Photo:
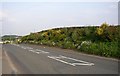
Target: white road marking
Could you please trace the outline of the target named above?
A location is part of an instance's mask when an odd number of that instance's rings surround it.
[[[34,48],[28,47],[21,46],[21,48],[26,49],[32,49]]]
[[[28,51],[35,52],[34,50],[30,50]]]
[[[4,52],[5,54],[9,64],[10,64],[10,66],[15,73],[19,72],[18,71],[15,67],[11,61],[11,60],[5,50]]]
[[[38,50],[28,50],[34,53],[40,54],[41,53],[46,54],[44,53],[48,53],[50,52],[46,52],[41,50],[36,49]]]
[[[67,57],[60,55],[63,59],[64,58],[76,61],[87,64],[94,65],[93,63],[88,62],[81,60],[76,59],[68,57]]]
[[[21,48],[26,49],[25,47],[21,47]]]
[[[91,66],[95,64],[91,63],[87,64],[81,63],[73,63],[71,64],[78,65],[86,65]]]
[[[50,53],[42,50],[36,49],[36,51],[39,51],[41,53]]]
[[[74,64],[70,63],[67,62],[54,57],[50,56],[47,57],[61,62],[67,64],[74,66],[76,66]]]
[[[79,65],[86,65],[91,66],[95,64],[93,63],[81,60],[75,59],[70,57],[62,56],[64,55],[61,55],[57,56],[49,56],[47,57],[61,62],[67,64],[74,66]],[[42,50],[38,50],[40,49],[33,50],[33,48],[29,47],[22,46],[13,44],[13,45],[18,46],[19,46],[24,49],[27,49],[32,52],[37,54],[44,53],[42,54],[48,53],[50,53]],[[62,60],[63,59],[67,59],[72,61],[76,61],[78,63],[72,63]],[[44,48],[45,48],[45,47],[44,46]]]
[[[59,56],[49,56],[47,57],[61,62],[67,64],[74,66],[79,65],[84,65],[91,66],[95,64],[93,63],[87,62],[82,60],[74,59],[75,58],[66,57],[61,55]],[[63,59],[68,59],[73,61],[77,61],[79,63],[72,63],[62,60]]]
[[[27,49],[32,52],[39,54],[42,53],[46,54],[50,52],[48,52],[41,50],[38,49],[34,50],[32,49],[34,48],[22,46],[15,44],[12,45],[19,46],[23,49]],[[45,48],[45,47],[44,46],[44,48]]]
[[[28,47],[25,48],[28,49],[32,49],[34,48]]]
[[[34,52],[38,54],[41,52]]]
[[[11,44],[15,46],[19,46],[21,45],[15,44]]]

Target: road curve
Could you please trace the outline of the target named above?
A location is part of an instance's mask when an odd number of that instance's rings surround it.
[[[114,59],[107,58],[101,57],[90,55],[84,54],[69,50],[57,48],[45,46],[32,45],[24,44],[4,44],[3,46],[3,50],[5,51],[12,63],[12,66],[15,66],[16,70],[17,68],[17,73],[22,74],[118,74],[118,60]],[[3,64],[3,66],[6,66],[6,64]],[[6,67],[3,67],[3,69],[6,69]]]

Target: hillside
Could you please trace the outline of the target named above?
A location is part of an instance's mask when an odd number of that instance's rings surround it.
[[[30,35],[23,36],[21,39],[22,43],[26,43],[42,45],[55,46],[68,49],[74,49],[74,50],[86,53],[98,55],[102,56],[111,57],[119,58],[120,53],[118,45],[120,37],[120,26],[110,26],[109,24],[105,23],[104,23],[99,27],[92,26],[86,27],[71,27],[51,29],[35,33],[30,33]]]
[[[12,41],[11,40],[13,41],[17,38],[21,36],[15,35],[5,35],[1,37],[2,39],[2,41],[8,40]]]

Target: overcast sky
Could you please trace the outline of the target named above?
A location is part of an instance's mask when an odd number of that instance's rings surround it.
[[[48,29],[59,27],[75,26],[86,25],[99,25],[103,23],[104,22],[106,22],[110,24],[118,24],[118,2],[1,2],[0,5],[0,25],[2,25],[2,29],[1,27],[0,30],[2,30],[2,35],[8,34],[25,35],[35,31],[36,32],[43,30]]]

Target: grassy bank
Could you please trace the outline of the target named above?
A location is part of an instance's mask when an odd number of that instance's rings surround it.
[[[120,52],[118,45],[119,47],[120,31],[120,26],[111,26],[105,23],[104,23],[99,27],[92,26],[88,27],[75,27],[63,28],[59,28],[47,30],[35,33],[30,33],[32,34],[24,36],[21,38],[21,42],[24,43],[26,43],[42,45],[55,46],[63,48],[75,49],[75,50],[86,53],[98,55],[108,57],[112,57],[119,58],[120,56],[119,57],[120,53]]]

